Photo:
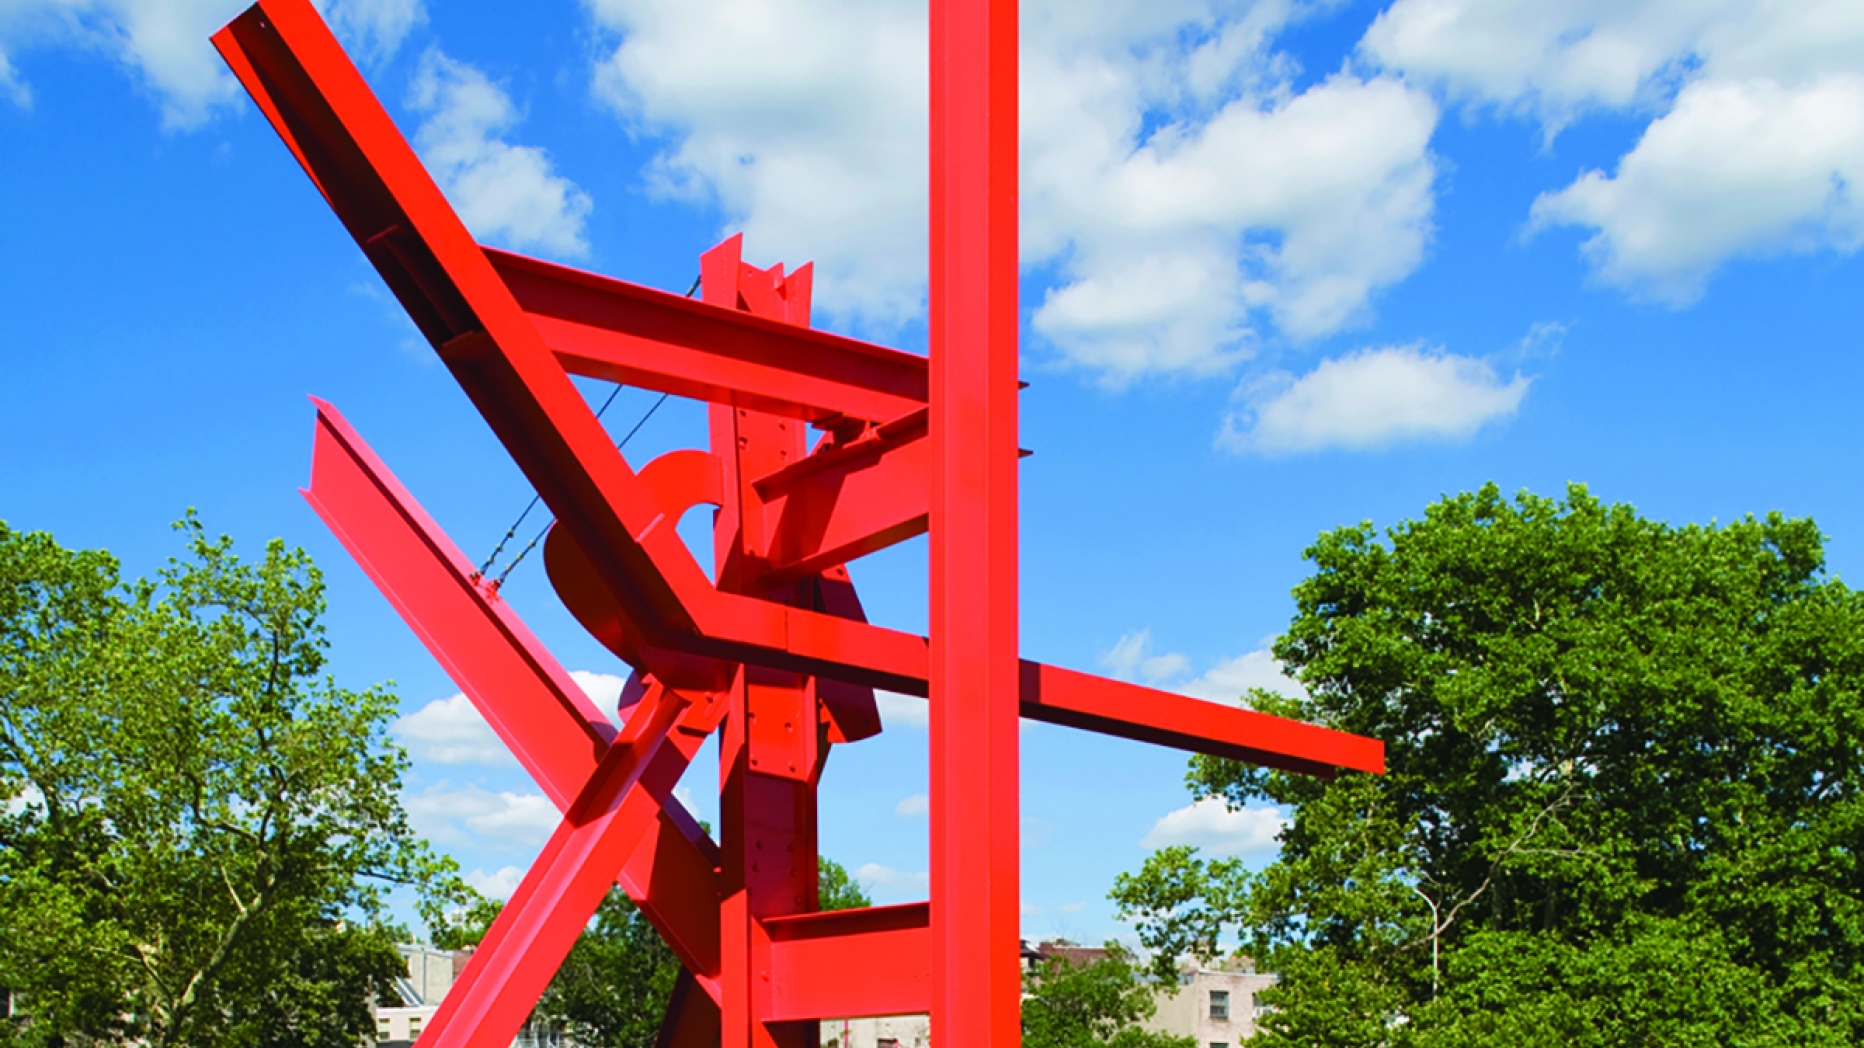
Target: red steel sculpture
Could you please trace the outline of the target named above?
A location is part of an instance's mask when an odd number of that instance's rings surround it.
[[[304,495],[558,807],[564,818],[421,1039],[422,1047],[508,1045],[610,886],[620,884],[684,965],[660,1037],[661,1048],[816,1048],[820,1018],[930,1012],[935,1039],[948,1048],[1013,1048],[1019,1041],[1018,717],[1311,774],[1383,770],[1383,745],[1365,738],[1018,659],[1017,630],[1017,6],[1014,0],[931,0],[930,357],[920,357],[810,328],[811,270],[744,264],[737,236],[702,255],[700,301],[478,245],[307,0],[262,0],[213,37],[218,49],[558,520],[545,545],[546,572],[572,614],[633,670],[616,730],[334,408],[319,400],[311,483]],[[816,785],[831,748],[879,733],[874,687],[930,698],[931,901],[828,913],[817,912]],[[707,402],[711,448],[674,451],[634,470],[571,382],[574,374]],[[845,567],[849,560],[930,532],[930,638],[868,624]],[[670,792],[702,741],[720,733],[720,837],[716,844]],[[715,507],[713,582],[675,533],[681,515],[700,503]]]

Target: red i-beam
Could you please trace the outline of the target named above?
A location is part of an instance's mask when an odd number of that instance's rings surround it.
[[[472,237],[307,0],[261,0],[213,38],[223,56],[556,518],[543,553],[551,584],[574,616],[633,671],[614,723],[589,700],[333,406],[319,402],[308,500],[565,816],[426,1031],[421,1048],[507,1046],[605,894],[618,884],[682,962],[658,1048],[814,1048],[822,1019],[929,1012],[940,1045],[1012,1048],[1019,1039],[1018,716],[1312,775],[1384,770],[1378,741],[1021,660],[1017,657],[1017,20],[1014,0],[932,0],[931,357],[921,357],[811,329],[812,269],[749,266],[736,236],[702,255],[699,301],[481,246]],[[819,913],[816,786],[832,749],[879,733],[875,686],[931,700],[931,902]],[[709,447],[669,452],[636,470],[612,442],[570,376],[636,385],[709,403]],[[846,564],[930,531],[930,638],[868,624]],[[671,794],[703,740],[719,735],[720,836],[716,843]],[[693,506],[713,506],[713,560],[708,573],[675,532]]]
[[[932,0],[930,27],[930,319],[932,487],[930,546],[931,733],[930,744],[930,839],[934,962],[932,1035],[941,1045],[1015,1046],[1020,1040],[1019,865],[1017,426],[1018,313],[1017,0]]]

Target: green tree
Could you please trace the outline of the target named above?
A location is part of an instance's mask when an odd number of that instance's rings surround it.
[[[157,1046],[338,1046],[349,1048],[373,1033],[367,1008],[402,968],[391,936],[380,923],[386,889],[415,884],[437,906],[455,879],[410,831],[398,799],[406,758],[385,732],[397,704],[384,690],[346,691],[324,676],[323,587],[307,556],[274,541],[258,564],[241,564],[227,539],[208,540],[191,514],[180,526],[188,551],[152,580],[125,584],[107,553],[63,550],[47,535],[0,528],[0,795],[13,799],[0,821],[0,983],[14,992],[17,1012],[0,1036],[22,1046],[134,1041]]]
[[[1326,532],[1307,553],[1315,572],[1295,590],[1297,617],[1273,650],[1307,688],[1301,699],[1251,692],[1254,707],[1384,739],[1390,773],[1322,781],[1198,758],[1188,774],[1192,790],[1237,804],[1268,801],[1291,810],[1279,858],[1259,872],[1169,847],[1117,882],[1113,897],[1164,962],[1190,951],[1208,957],[1233,937],[1283,977],[1265,1021],[1264,1045],[1829,1046],[1864,1044],[1864,798],[1864,600],[1824,572],[1823,538],[1811,522],[1773,515],[1720,526],[1669,527],[1570,487],[1564,500],[1504,496],[1493,486],[1439,502],[1381,537],[1369,524]]]
[[[676,956],[621,889],[612,887],[588,929],[578,939],[535,1009],[532,1018],[549,1028],[566,1032],[576,1043],[596,1048],[652,1048],[681,966]]]
[[[1024,975],[1025,993],[1021,1007],[1024,1048],[1194,1048],[1194,1039],[1147,1031],[1139,1025],[1155,1013],[1155,985],[1120,944],[1109,941],[1105,959],[1077,965],[1061,957],[1051,957]]]
[[[824,857],[819,860],[818,879],[818,908],[823,911],[843,910],[868,907],[872,905],[871,899],[845,868],[833,860]]]

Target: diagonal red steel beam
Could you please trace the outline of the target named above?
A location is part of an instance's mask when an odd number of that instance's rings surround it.
[[[308,0],[261,0],[214,36],[215,44],[311,176],[335,212],[560,521],[575,534],[643,637],[697,633],[691,608],[711,587],[670,526],[662,528],[639,482],[500,278]]]
[[[884,347],[496,249],[485,253],[545,342],[571,373],[812,422],[827,422],[848,418],[881,423],[926,406],[926,358]]]
[[[703,690],[725,686],[722,662],[746,661],[882,687],[910,686],[912,666],[924,662],[923,642],[894,631],[715,590],[609,438],[537,331],[308,0],[262,0],[215,35],[214,43],[306,169],[325,198],[582,552],[589,569],[610,593],[635,645],[631,657],[671,684]]]
[[[651,765],[687,703],[684,698],[660,685],[651,686],[472,956],[463,976],[449,991],[419,1043],[422,1048],[504,1048],[512,1043],[546,987],[594,914],[652,815],[623,802]]]
[[[678,687],[689,679],[721,686],[729,662],[743,661],[922,695],[928,690],[929,658],[925,639],[847,619],[714,590],[666,521],[652,494],[621,458],[499,277],[306,0],[264,0],[215,36],[215,42],[359,241],[561,520],[611,604],[620,636],[631,640],[624,656]],[[1148,706],[1073,695],[1074,686],[1090,680],[1041,669],[1042,698],[1033,715],[1063,723],[1099,724],[1137,738],[1179,738],[1149,723]],[[1256,749],[1246,734],[1211,741],[1218,749]],[[1327,760],[1310,748],[1284,755],[1298,761]]]
[[[478,581],[472,565],[334,408],[319,400],[311,485],[302,494],[559,809],[567,809],[591,778],[615,734],[614,728],[508,606]],[[669,791],[711,727],[702,720],[675,730],[675,745],[658,751],[652,777],[660,796],[636,789],[628,800],[659,818],[659,826],[621,872],[620,883],[687,965],[705,981],[718,973],[716,846]]]

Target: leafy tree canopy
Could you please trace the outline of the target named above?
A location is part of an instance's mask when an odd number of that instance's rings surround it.
[[[1415,1046],[1846,1045],[1864,1043],[1864,798],[1864,600],[1824,572],[1822,537],[1812,522],[1773,515],[1716,526],[1669,527],[1570,487],[1563,501],[1523,494],[1509,501],[1494,486],[1441,501],[1381,537],[1369,524],[1326,532],[1306,554],[1315,570],[1296,590],[1297,617],[1274,651],[1307,688],[1301,699],[1251,692],[1254,707],[1384,739],[1391,771],[1326,782],[1198,758],[1188,776],[1196,793],[1289,807],[1280,857],[1261,872],[1169,847],[1117,882],[1114,898],[1164,964],[1187,951],[1210,957],[1232,936],[1284,978],[1269,994],[1263,1045]]]
[[[571,1042],[591,1048],[653,1048],[681,965],[676,956],[621,889],[612,887],[588,929],[580,936],[532,1014],[534,1021],[568,1034]]]
[[[407,758],[385,733],[396,702],[385,690],[347,691],[324,675],[323,586],[308,557],[274,540],[258,564],[240,563],[228,539],[209,540],[192,514],[180,524],[188,552],[152,580],[123,584],[117,563],[104,552],[64,550],[47,535],[0,528],[0,796],[12,799],[0,816],[0,984],[14,992],[17,1015],[0,1022],[0,1043],[39,1045],[134,1042],[155,1045],[351,1047],[374,1032],[367,1008],[402,969],[391,932],[381,924],[386,888],[413,884],[436,905],[457,878],[410,831],[398,798]]]
[[[824,857],[819,860],[818,877],[818,908],[823,911],[843,910],[868,907],[872,905],[871,899],[860,885],[846,869],[833,860]]]
[[[1194,1048],[1194,1039],[1147,1031],[1139,1025],[1155,1014],[1154,984],[1120,944],[1109,941],[1105,959],[1079,965],[1053,955],[1024,976],[1025,992],[1021,1010],[1024,1048]]]

